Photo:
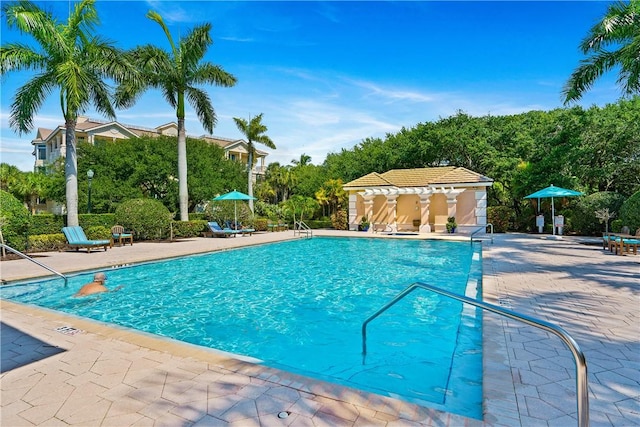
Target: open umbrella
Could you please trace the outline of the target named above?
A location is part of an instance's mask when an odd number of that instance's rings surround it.
[[[238,200],[256,200],[256,198],[248,195],[244,193],[234,190],[234,191],[218,196],[213,199],[215,201],[227,201],[234,200],[234,222],[237,227],[237,206],[236,204]]]
[[[577,191],[566,189],[561,187],[557,187],[552,184],[550,186],[533,193],[524,198],[529,199],[538,198],[538,206],[540,206],[540,198],[551,198],[552,214],[552,223],[555,217],[554,198],[559,197],[570,197],[583,195],[583,193]],[[555,234],[555,224],[552,228],[554,236]]]

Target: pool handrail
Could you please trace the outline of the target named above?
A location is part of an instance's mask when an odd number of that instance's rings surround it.
[[[64,279],[65,287],[67,287],[68,283],[68,278],[64,275],[51,268],[40,262],[17,250],[5,244],[0,244],[0,247],[9,251],[42,267],[51,272]]]
[[[492,223],[487,223],[471,233],[470,238],[470,242],[473,243],[473,236],[483,230],[486,232],[486,228],[489,227],[491,228],[490,235],[491,233],[491,242],[493,245],[494,241],[493,235],[494,233],[494,228]]]
[[[297,231],[298,235],[305,233],[307,237],[313,237],[313,232],[311,228],[305,223],[301,220],[299,221],[294,221],[294,237]]]
[[[414,290],[420,288],[428,290],[439,294],[474,306],[527,324],[554,334],[561,339],[573,354],[576,365],[576,384],[577,392],[576,396],[577,404],[578,427],[589,427],[589,404],[587,370],[586,358],[575,340],[562,328],[551,323],[522,314],[488,303],[450,292],[437,287],[420,282],[416,282],[410,285],[389,302],[365,320],[362,326],[362,352],[364,365],[367,350],[366,345],[366,325]]]

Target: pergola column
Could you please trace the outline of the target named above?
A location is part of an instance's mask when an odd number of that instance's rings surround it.
[[[392,195],[387,195],[387,217],[388,221],[387,222],[392,232],[397,232],[397,200],[398,194]]]
[[[420,197],[421,217],[421,223],[419,228],[419,232],[424,233],[431,233],[431,228],[429,222],[430,195],[426,197],[422,196]]]
[[[364,218],[369,222],[370,226],[368,232],[373,233],[374,232],[374,228],[372,222],[373,212],[374,200],[375,196],[371,195],[365,195],[367,196],[363,196],[364,200]]]

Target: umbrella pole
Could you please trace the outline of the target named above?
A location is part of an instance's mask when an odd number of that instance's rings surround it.
[[[554,203],[554,199],[553,197],[551,198],[552,204],[552,229],[553,233],[551,234],[555,235],[555,214]]]
[[[237,201],[234,200],[234,226],[236,230],[237,228]]]

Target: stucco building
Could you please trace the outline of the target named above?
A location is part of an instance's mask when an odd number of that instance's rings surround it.
[[[363,218],[371,223],[370,232],[383,229],[390,232],[407,231],[415,231],[423,233],[446,231],[447,217],[455,217],[459,232],[471,232],[486,224],[487,190],[493,183],[492,179],[462,167],[443,167],[391,170],[384,173],[373,172],[343,185],[349,196],[349,228],[356,231]]]

